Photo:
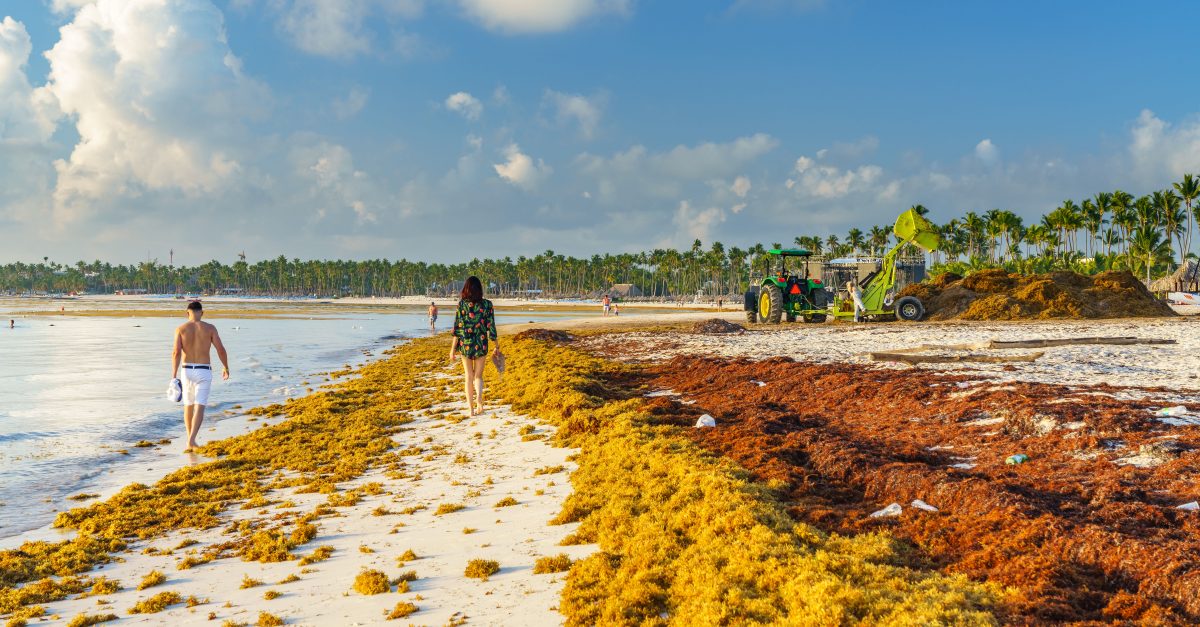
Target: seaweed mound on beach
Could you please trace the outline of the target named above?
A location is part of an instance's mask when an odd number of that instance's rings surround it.
[[[715,318],[696,323],[691,329],[692,333],[705,334],[740,334],[745,332],[745,328],[738,324],[716,318]]]
[[[514,339],[519,340],[528,339],[563,344],[572,342],[575,338],[569,333],[562,331],[539,328],[524,331],[516,335]]]
[[[1139,280],[1127,271],[1111,271],[1089,276],[1067,271],[1030,275],[1013,274],[1001,269],[988,269],[962,277],[948,272],[931,281],[908,286],[899,294],[916,296],[924,304],[928,320],[1017,320],[1040,319],[1079,319],[1175,316],[1168,305],[1154,297]]]

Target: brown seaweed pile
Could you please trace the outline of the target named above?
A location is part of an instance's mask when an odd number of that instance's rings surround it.
[[[758,362],[682,357],[648,368],[647,388],[676,390],[680,398],[657,397],[650,401],[662,421],[687,426],[704,412],[716,417],[718,428],[689,430],[697,443],[744,466],[760,481],[773,482],[786,495],[792,517],[827,531],[851,535],[885,530],[914,544],[915,557],[940,570],[1006,586],[1015,592],[999,613],[1008,624],[1197,624],[1200,620],[1200,515],[1177,507],[1199,496],[1200,426],[1169,427],[1154,419],[1149,401],[1118,401],[1104,385],[1086,388],[1030,383],[995,384],[965,376],[882,370],[850,364],[814,365],[776,358]],[[904,508],[898,517],[871,517],[891,502]],[[1005,458],[1018,452],[1030,456],[1024,464],[1008,465]],[[933,513],[909,504],[918,499],[939,509]],[[1153,458],[1142,464],[1128,463],[1133,457]]]
[[[563,344],[572,342],[574,338],[571,334],[564,331],[544,329],[545,328],[535,328],[520,332],[513,339],[518,341],[528,339],[556,343]]]
[[[691,329],[692,333],[707,334],[740,334],[745,332],[745,328],[738,324],[717,318],[713,318],[695,324]]]
[[[1003,269],[990,269],[970,274],[964,278],[951,273],[944,274],[931,281],[907,286],[900,296],[916,296],[924,304],[928,320],[1004,320],[1154,317],[1175,315],[1168,305],[1154,297],[1138,279],[1128,272],[1105,272],[1092,276],[1063,271],[1032,275],[1012,274]]]

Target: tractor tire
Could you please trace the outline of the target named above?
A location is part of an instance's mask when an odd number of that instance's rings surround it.
[[[895,316],[897,320],[912,321],[918,321],[923,318],[925,311],[923,305],[919,299],[912,296],[906,296],[899,299],[895,302]]]
[[[780,324],[783,312],[783,296],[781,291],[778,287],[772,286],[764,286],[760,289],[758,315],[761,322],[771,324]]]
[[[758,304],[759,288],[752,288],[744,293],[744,307],[747,323],[751,324],[755,324],[759,322],[758,315]]]

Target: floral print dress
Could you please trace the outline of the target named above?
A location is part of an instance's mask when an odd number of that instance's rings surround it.
[[[459,339],[458,350],[464,357],[473,359],[487,356],[489,339],[497,340],[497,333],[492,302],[486,299],[476,303],[465,300],[461,300],[458,306],[455,319],[453,334]]]

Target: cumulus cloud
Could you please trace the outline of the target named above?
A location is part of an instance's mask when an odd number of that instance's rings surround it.
[[[843,197],[849,194],[870,190],[879,182],[883,174],[883,169],[875,165],[865,165],[850,169],[842,169],[835,166],[819,163],[806,156],[801,156],[796,161],[794,167],[794,176],[786,181],[786,186],[802,196],[830,199]]]
[[[348,119],[358,114],[366,106],[371,90],[355,85],[345,97],[335,98],[332,104],[332,109],[335,116],[339,119]]]
[[[626,16],[632,12],[632,0],[458,0],[465,15],[490,30],[511,34],[544,33],[567,30],[592,17],[604,14]]]
[[[1181,177],[1184,173],[1200,173],[1200,119],[1194,118],[1179,124],[1172,124],[1163,120],[1147,109],[1141,112],[1132,127],[1129,153],[1135,171],[1141,179],[1148,182],[1162,179],[1164,175],[1174,178]]]
[[[481,117],[483,110],[483,105],[481,101],[469,93],[460,91],[450,95],[445,99],[444,105],[447,109],[458,113],[468,120],[476,121]]]
[[[73,119],[80,139],[68,159],[56,161],[55,219],[59,224],[70,221],[97,201],[118,194],[135,194],[142,190],[174,189],[193,194],[215,191],[242,169],[234,147],[244,140],[242,121],[269,99],[265,88],[242,73],[240,64],[227,45],[221,13],[207,0],[180,0],[168,3],[133,0],[99,0],[83,7],[61,31],[61,39],[46,55],[50,65],[48,92],[55,97],[62,111]]]
[[[31,40],[23,24],[10,17],[5,17],[0,23],[0,145],[22,142],[39,143],[47,141],[55,129],[56,107],[52,97],[43,90],[35,90],[29,82],[24,71],[32,49]]]
[[[994,163],[998,157],[998,150],[989,138],[985,138],[976,145],[974,151],[976,157],[981,161],[988,164]]]
[[[533,190],[551,174],[551,168],[545,164],[539,159],[535,162],[529,155],[522,153],[518,145],[514,143],[508,146],[504,152],[506,159],[504,163],[493,165],[495,172],[503,179],[518,187],[527,190]]]
[[[555,121],[561,125],[571,123],[576,125],[581,136],[586,139],[592,139],[602,117],[602,111],[606,97],[602,94],[589,98],[582,95],[563,93],[547,89],[543,98],[543,106],[548,106],[553,112]]]

